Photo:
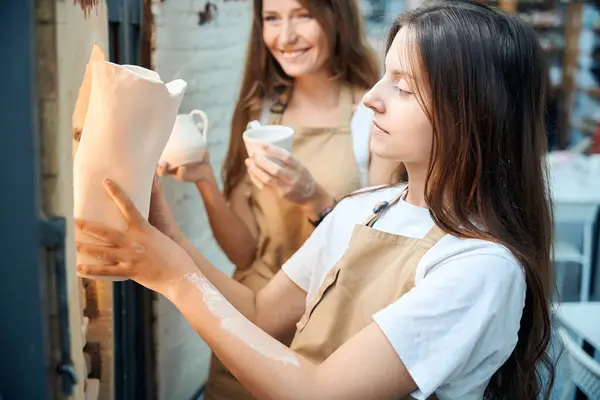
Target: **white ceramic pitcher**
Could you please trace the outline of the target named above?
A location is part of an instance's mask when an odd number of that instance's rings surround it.
[[[181,114],[177,116],[168,142],[160,158],[160,163],[166,162],[170,168],[175,168],[183,165],[201,162],[206,154],[208,123],[208,118],[205,112],[201,110],[195,109],[187,114]]]
[[[95,61],[92,66],[92,81],[90,99],[79,146],[74,161],[74,216],[122,230],[126,229],[126,223],[120,211],[103,187],[103,180],[109,178],[118,184],[130,198],[143,216],[148,217],[153,176],[160,156],[167,142],[187,86],[184,80],[175,80],[165,84],[156,72],[138,66],[120,65],[105,61]],[[99,264],[100,260],[77,254],[77,264]],[[96,242],[93,238],[83,235],[75,239],[84,242]],[[118,280],[110,277],[102,279]]]

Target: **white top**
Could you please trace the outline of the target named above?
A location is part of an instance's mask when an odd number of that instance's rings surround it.
[[[520,264],[506,248],[498,244],[477,239],[462,239],[447,234],[426,253],[419,263],[415,275],[415,287],[400,299],[373,315],[373,319],[388,339],[418,386],[418,390],[411,394],[416,399],[424,399],[435,392],[439,399],[480,400],[492,375],[507,359],[515,347],[526,293],[525,277]],[[291,280],[307,292],[307,306],[320,287],[326,275],[341,257],[348,247],[353,227],[366,219],[378,201],[389,200],[404,187],[396,187],[360,195],[343,200],[320,225],[306,242],[282,268]],[[434,224],[427,210],[401,201],[387,211],[375,224],[376,229],[390,233],[415,238],[423,238]]]
[[[361,101],[356,107],[350,125],[353,144],[353,148],[359,174],[360,182],[361,187],[365,187],[368,183],[368,173],[370,153],[369,146],[369,138],[372,128],[373,111],[364,105]],[[272,103],[264,101],[261,116],[261,124],[268,124],[270,116],[270,108]]]

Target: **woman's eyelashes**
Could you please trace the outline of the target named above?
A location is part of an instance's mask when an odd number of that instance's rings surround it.
[[[413,94],[413,93],[409,91],[404,89],[397,85],[394,86],[397,92],[401,95],[409,95]]]
[[[272,14],[268,14],[270,15],[264,15],[263,17],[263,21],[266,22],[271,22],[271,23],[280,21],[280,17],[278,15]],[[308,12],[302,12],[292,17],[292,18],[304,20],[307,19],[312,19],[312,15]]]

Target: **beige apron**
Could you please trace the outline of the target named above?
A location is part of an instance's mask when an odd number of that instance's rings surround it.
[[[249,268],[235,271],[234,278],[256,292],[266,285],[280,269],[283,264],[298,250],[314,230],[303,211],[295,204],[279,198],[273,191],[266,189],[262,191],[247,181],[250,190],[249,201],[259,228],[259,236],[255,260]],[[308,169],[314,178],[329,194],[338,199],[360,188],[360,179],[354,151],[350,125],[353,113],[353,93],[351,88],[345,85],[340,88],[339,103],[340,122],[337,127],[328,128],[294,127],[295,132],[292,152],[295,158]],[[253,398],[237,381],[213,354],[205,395],[205,400],[247,400]],[[281,124],[284,108],[272,107],[269,124]],[[291,93],[285,93],[276,105],[286,104]],[[284,344],[288,345],[293,337],[293,330],[288,336],[281,339]]]
[[[319,290],[315,295],[305,313],[297,325],[297,331],[290,348],[299,354],[316,363],[321,363],[346,342],[372,322],[372,315],[394,302],[414,287],[414,276],[419,262],[426,252],[434,246],[445,234],[441,229],[434,225],[423,239],[411,238],[376,230],[372,226],[389,207],[398,202],[402,193],[389,202],[385,202],[376,206],[372,214],[363,224],[355,226],[348,248],[340,260],[326,276]],[[429,399],[437,399],[433,394]]]

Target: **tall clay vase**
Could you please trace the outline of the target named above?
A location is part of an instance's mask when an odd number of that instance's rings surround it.
[[[126,227],[126,221],[117,206],[105,190],[103,184],[104,179],[111,179],[121,187],[144,217],[148,218],[152,182],[156,166],[172,130],[187,84],[182,80],[175,80],[165,84],[157,73],[139,66],[119,65],[105,61],[94,61],[92,65],[92,81],[90,99],[81,138],[74,161],[74,217],[98,223],[124,231]],[[100,260],[77,253],[77,264],[101,264]],[[96,239],[76,233],[76,241],[98,243]],[[92,279],[123,280],[118,278],[79,275]]]
[[[72,116],[73,140],[74,138],[73,154],[75,154],[77,147],[79,141],[82,133],[83,127],[87,113],[91,93],[92,71],[92,66],[95,61],[105,61],[105,57],[104,53],[99,45],[95,44],[93,45],[89,60],[86,66],[82,83],[80,87]]]

